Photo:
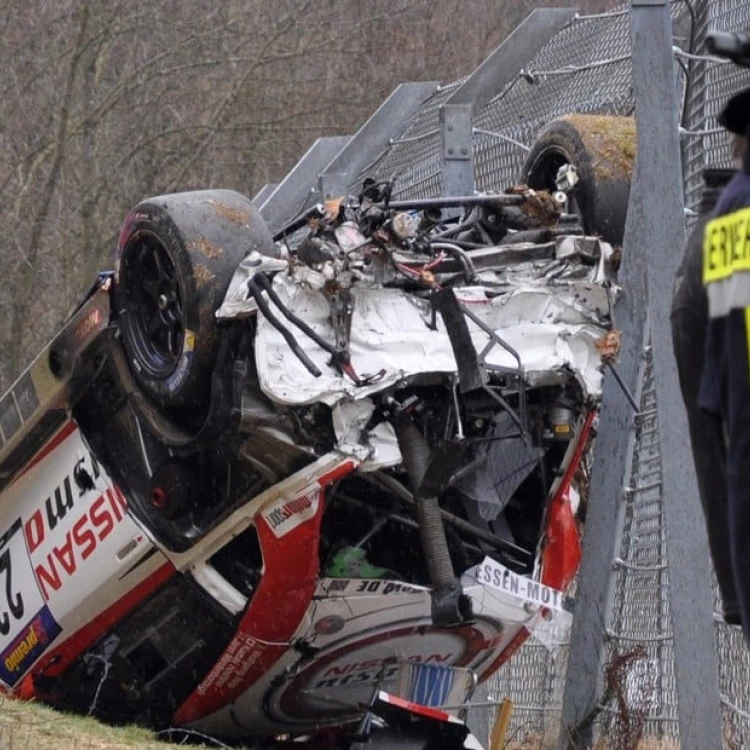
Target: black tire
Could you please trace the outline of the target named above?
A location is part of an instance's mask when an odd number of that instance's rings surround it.
[[[572,164],[578,170],[579,181],[574,191],[573,196],[586,233],[596,235],[614,245],[621,245],[624,233],[631,179],[636,146],[634,118],[627,117],[592,115],[571,115],[551,123],[542,130],[527,156],[520,181],[533,189],[554,191],[557,171],[565,163]]]
[[[139,203],[126,218],[116,252],[114,297],[122,343],[133,378],[146,397],[178,417],[178,421],[193,425],[205,415],[209,403],[210,383],[218,342],[215,314],[222,301],[237,265],[250,250],[274,255],[274,246],[269,232],[258,211],[245,196],[230,190],[207,190],[154,197]]]

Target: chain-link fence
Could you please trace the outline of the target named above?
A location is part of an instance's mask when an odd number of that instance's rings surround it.
[[[661,452],[655,404],[656,390],[649,357],[646,352],[639,394],[641,409],[636,419],[624,501],[626,505],[619,552],[614,564],[616,572],[611,626],[607,632],[610,667],[620,668],[621,684],[600,707],[597,722],[605,746],[627,724],[641,723],[646,737],[677,746],[679,730],[665,525],[661,489]],[[477,190],[502,189],[518,180],[527,153],[540,129],[553,119],[572,113],[631,115],[634,110],[629,7],[625,6],[608,13],[569,18],[504,87],[472,112],[473,165]],[[677,0],[671,4],[675,80],[682,105],[680,115],[686,221],[700,200],[702,169],[730,165],[729,138],[716,122],[716,116],[729,95],[750,84],[750,73],[706,55],[704,41],[708,30],[735,31],[750,29],[750,4],[745,0]],[[464,81],[441,87],[391,137],[389,146],[357,174],[349,174],[351,191],[356,193],[364,177],[395,181],[394,198],[433,197],[443,194],[444,156],[442,110]],[[551,650],[531,639],[491,682],[490,695],[495,698],[510,697],[515,704],[509,739],[521,746],[538,747],[558,734],[567,648]],[[716,636],[725,743],[730,748],[750,747],[750,660],[739,629],[726,626],[716,615]],[[721,611],[717,593],[714,610]]]
[[[653,378],[650,365],[645,372],[625,517],[616,576],[609,663],[631,656],[629,682],[625,687],[626,717],[614,695],[604,708],[599,722],[604,737],[622,731],[623,722],[643,721],[645,737],[677,739],[679,733],[664,520],[660,494],[661,460]],[[576,17],[554,36],[510,85],[476,113],[474,120],[474,161],[478,189],[500,189],[518,179],[527,152],[539,130],[548,122],[571,112],[628,115],[634,112],[628,8],[604,14]],[[729,94],[748,85],[748,74],[727,63],[710,59],[702,51],[707,29],[738,30],[750,27],[750,5],[740,0],[721,2],[677,2],[672,5],[676,79],[683,98],[682,128],[686,206],[689,210],[699,202],[703,167],[729,165],[728,137],[716,123],[716,116]],[[566,654],[563,648],[551,653],[542,644],[533,641],[524,647],[493,681],[490,691],[498,697],[509,696],[516,704],[510,734],[511,741],[548,738],[557,732]],[[396,178],[399,197],[434,196],[441,193],[439,109],[458,84],[441,88],[392,142],[391,147],[374,168],[376,178]],[[716,630],[726,741],[732,747],[750,746],[750,664],[740,631],[717,621]]]
[[[610,663],[628,656],[637,657],[623,688],[626,709],[612,696],[600,715],[600,730],[604,738],[622,731],[623,722],[644,721],[644,736],[677,740],[679,734],[664,517],[660,494],[661,459],[653,377],[650,365],[645,369],[635,445],[628,482],[621,547],[615,564],[617,572],[609,641]],[[526,92],[525,121],[513,128],[513,120],[524,107],[522,80],[496,98],[480,117],[481,125],[528,144],[535,128],[554,117],[568,112],[631,113],[633,106],[630,77],[629,18],[627,10],[601,16],[578,18],[564,29],[530,64],[529,70],[549,70],[549,91]],[[734,31],[750,28],[750,5],[734,0],[672,4],[676,77],[684,102],[681,124],[687,217],[700,199],[702,170],[709,166],[730,166],[728,138],[715,119],[728,96],[750,83],[748,72],[704,55],[704,41],[708,29]],[[537,643],[524,649],[494,682],[493,691],[511,696],[517,701],[515,735],[543,737],[561,702],[560,674],[565,654],[550,655]],[[739,629],[726,626],[717,615],[716,636],[725,743],[729,747],[750,747],[750,660]],[[505,144],[475,150],[481,185],[489,187],[496,173],[508,182],[523,159],[523,149]],[[513,115],[508,119],[503,99],[516,90],[520,101],[509,108]],[[714,609],[721,610],[717,591]]]

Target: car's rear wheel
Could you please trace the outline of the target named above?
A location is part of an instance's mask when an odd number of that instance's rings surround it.
[[[221,304],[236,266],[249,251],[256,250],[264,254],[273,254],[273,243],[269,232],[258,212],[246,197],[228,189],[182,193],[151,198],[138,204],[126,219],[117,248],[114,296],[123,346],[133,378],[145,396],[157,405],[174,413],[179,410],[183,423],[194,423],[207,409],[211,374],[216,354],[218,341],[215,312]]]
[[[585,233],[601,236],[604,240],[616,245],[622,245],[636,144],[634,119],[630,117],[591,115],[572,115],[552,122],[543,129],[530,150],[522,170],[521,181],[536,190],[556,190],[555,181],[559,168],[566,163],[575,166],[580,180],[573,192],[575,210],[580,214]]]

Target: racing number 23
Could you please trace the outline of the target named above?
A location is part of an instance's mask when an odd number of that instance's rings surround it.
[[[13,547],[12,542],[17,532],[21,530],[20,518],[0,539],[0,635],[7,636],[10,632],[15,621],[20,620],[24,614],[24,602],[20,587],[14,585],[14,581],[11,551]]]
[[[6,547],[0,554],[0,578],[4,577],[4,597],[0,598],[3,605],[0,615],[0,634],[6,635],[10,632],[11,626],[11,617],[15,620],[20,620],[24,614],[24,605],[22,595],[20,591],[14,590],[12,572],[12,560],[9,548]]]

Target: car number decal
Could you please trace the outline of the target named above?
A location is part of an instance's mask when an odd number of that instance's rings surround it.
[[[61,629],[46,605],[39,590],[22,531],[22,523],[18,518],[0,539],[0,679],[11,687],[17,682],[27,669],[59,634]]]

